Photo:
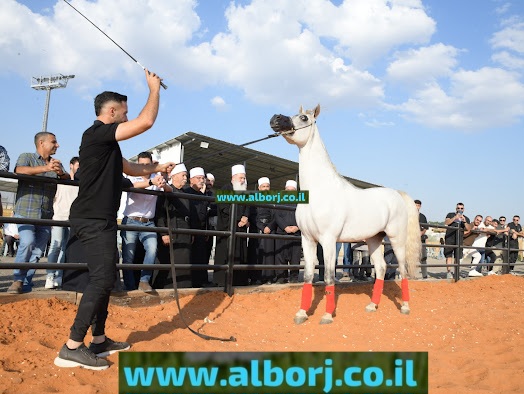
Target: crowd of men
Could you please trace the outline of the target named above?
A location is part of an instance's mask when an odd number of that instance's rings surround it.
[[[488,215],[484,219],[483,215],[477,214],[472,222],[464,213],[465,205],[460,201],[456,206],[455,212],[448,213],[445,219],[445,225],[453,228],[446,229],[444,255],[446,259],[447,269],[447,279],[453,279],[452,265],[459,249],[454,246],[463,245],[458,256],[462,265],[466,258],[471,257],[471,268],[468,274],[469,277],[478,277],[483,276],[483,266],[488,275],[502,274],[502,264],[509,264],[509,270],[512,274],[520,251],[512,249],[519,249],[519,237],[524,237],[524,232],[520,223],[520,218],[517,214],[513,216],[511,223],[506,223],[506,216],[500,216],[497,220]],[[510,251],[486,249],[486,247],[504,249],[509,247]]]
[[[214,247],[214,265],[228,265],[228,237],[216,237],[205,235],[191,235],[177,230],[230,230],[231,220],[237,224],[236,232],[267,234],[282,234],[294,236],[296,240],[237,238],[233,254],[235,264],[299,265],[301,257],[300,234],[293,210],[278,210],[263,206],[239,205],[235,217],[231,217],[231,204],[220,204],[204,199],[183,198],[179,193],[197,196],[214,196],[215,177],[199,166],[189,169],[181,162],[168,173],[155,173],[137,176],[122,175],[122,186],[159,192],[153,193],[128,192],[124,203],[122,224],[134,227],[120,231],[122,264],[143,264],[142,270],[122,270],[123,290],[140,290],[146,292],[173,286],[172,270],[151,270],[153,264],[170,264],[172,258],[175,265],[209,265]],[[48,246],[48,262],[84,262],[82,247],[67,227],[35,224],[18,224],[17,229],[17,251],[10,245],[9,252],[17,262],[39,262]],[[19,180],[13,215],[18,218],[68,220],[71,206],[79,192],[77,186],[25,180]],[[35,135],[36,152],[21,154],[14,168],[15,173],[62,179],[81,179],[82,173],[79,158],[75,157],[70,160],[70,171],[66,172],[60,161],[53,157],[59,146],[54,133],[40,132]],[[263,284],[298,282],[298,269],[292,270],[268,268],[267,270],[244,270],[234,272],[233,285]],[[211,276],[206,269],[176,268],[176,282],[178,287],[205,287],[226,286],[225,270],[215,270]],[[66,273],[65,278],[62,270],[50,269],[47,273],[45,289],[62,288],[62,280],[65,289],[83,291],[87,282],[87,275],[81,280]],[[14,295],[32,290],[35,269],[14,269],[13,284],[6,290]],[[239,164],[231,167],[231,181],[221,188],[225,191],[247,191],[246,166]],[[156,164],[150,152],[140,152],[137,161],[138,165],[150,166]],[[270,191],[270,178],[263,177],[257,181],[257,191]],[[155,227],[172,228],[171,235],[149,231]],[[297,190],[297,181],[287,180],[285,190]]]

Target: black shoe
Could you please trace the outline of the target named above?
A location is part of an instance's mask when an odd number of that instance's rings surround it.
[[[107,337],[106,337],[105,341],[99,344],[95,344],[91,343],[89,346],[89,350],[90,350],[99,357],[106,357],[116,352],[126,350],[131,347],[129,343],[125,342],[116,342]]]
[[[55,359],[54,364],[59,367],[63,367],[67,368],[72,367],[81,367],[93,370],[103,370],[109,368],[109,364],[107,360],[98,357],[82,343],[78,349],[71,350],[65,344],[61,349],[58,355]]]

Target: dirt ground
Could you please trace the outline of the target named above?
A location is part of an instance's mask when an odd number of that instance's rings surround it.
[[[134,351],[429,351],[429,393],[524,393],[524,303],[524,277],[506,275],[487,277],[450,283],[446,281],[411,281],[411,314],[407,316],[399,313],[400,291],[399,282],[386,282],[379,311],[367,314],[364,310],[371,294],[372,284],[357,284],[337,285],[337,313],[333,325],[318,325],[325,308],[322,286],[315,285],[315,295],[310,320],[299,326],[294,325],[293,318],[300,304],[301,286],[262,286],[249,292],[230,297],[218,291],[182,296],[181,301],[183,316],[193,329],[209,335],[236,338],[237,342],[205,341],[184,328],[174,301],[145,307],[111,305],[107,333],[112,339],[131,342]],[[76,311],[74,304],[56,298],[40,299],[35,298],[0,304],[0,392],[21,394],[38,392],[87,394],[94,393],[116,393],[118,385],[118,355],[109,356],[112,366],[104,371],[90,371],[78,368],[62,369],[55,366],[53,360],[67,336]]]

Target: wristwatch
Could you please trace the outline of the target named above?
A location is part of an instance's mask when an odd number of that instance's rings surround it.
[[[153,183],[151,179],[149,179],[149,186],[153,186]]]

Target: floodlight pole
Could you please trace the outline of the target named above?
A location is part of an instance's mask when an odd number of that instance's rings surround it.
[[[59,75],[43,77],[32,77],[31,87],[36,90],[47,90],[46,98],[42,128],[42,131],[47,131],[47,126],[49,107],[51,91],[52,89],[61,88],[66,88],[68,80],[74,78],[76,75],[71,75],[65,76],[59,73]]]

